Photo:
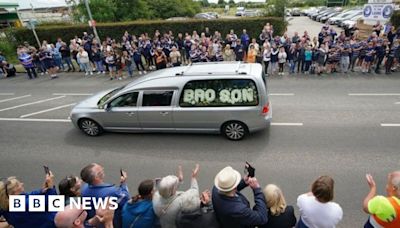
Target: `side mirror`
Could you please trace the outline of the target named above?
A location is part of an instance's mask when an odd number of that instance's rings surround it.
[[[105,104],[104,106],[104,110],[107,112],[109,112],[111,110],[111,106],[109,104]]]

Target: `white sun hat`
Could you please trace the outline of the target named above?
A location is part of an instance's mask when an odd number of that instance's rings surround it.
[[[241,180],[241,175],[240,173],[229,166],[227,166],[218,173],[215,178],[214,183],[216,188],[220,191],[225,192],[229,192],[235,189],[239,184]]]

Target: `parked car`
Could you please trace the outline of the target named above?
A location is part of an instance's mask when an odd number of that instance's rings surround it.
[[[77,104],[71,111],[70,118],[74,126],[90,136],[98,136],[104,131],[129,132],[161,132],[202,133],[219,133],[231,140],[240,140],[250,133],[268,128],[272,118],[272,110],[268,95],[267,85],[261,64],[246,64],[239,62],[216,62],[214,63],[202,63],[159,70],[139,78],[124,86],[107,90],[96,94]]]
[[[329,10],[331,11],[328,11],[318,15],[315,20],[318,21],[320,21],[322,17],[324,17],[328,15],[337,12],[333,10]]]
[[[203,13],[199,13],[195,15],[194,18],[197,19],[209,20],[216,19],[216,17],[209,15],[211,14]]]
[[[343,22],[352,18],[359,15],[363,15],[363,11],[357,11],[353,13],[346,17],[344,17],[336,21],[336,24],[340,27],[344,26],[343,25]]]
[[[326,22],[328,19],[337,15],[341,13],[339,12],[334,12],[332,13],[327,15],[321,18],[320,19],[321,24],[322,23],[326,23]]]
[[[291,15],[292,16],[301,16],[301,12],[299,8],[294,8],[293,10],[292,8]]]
[[[262,16],[262,15],[261,11],[257,10],[245,10],[243,16],[250,17],[255,17]]]
[[[306,9],[302,11],[302,12],[304,16],[308,16],[313,13],[315,13],[319,10],[315,7],[311,7],[311,8]]]
[[[235,15],[236,16],[244,16],[245,8],[243,7],[237,7],[237,9]]]
[[[344,21],[343,23],[343,27],[346,29],[350,29],[354,28],[354,27],[357,23],[358,20],[363,19],[363,15],[358,15],[354,17],[349,20]]]
[[[219,18],[219,14],[215,12],[207,12],[205,13],[213,17],[218,18]]]
[[[328,19],[328,24],[329,24],[333,25],[337,23],[337,21],[343,18],[347,17],[357,11],[353,9],[351,10],[347,10],[333,17]]]
[[[312,20],[316,20],[317,17],[328,12],[333,12],[333,9],[331,8],[327,8],[327,9],[320,11],[312,15],[311,18]]]

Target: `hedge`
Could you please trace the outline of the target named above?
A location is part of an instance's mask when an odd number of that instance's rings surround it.
[[[400,25],[400,10],[396,11],[395,11],[391,17],[390,20],[393,26],[395,26],[396,30]]]
[[[203,31],[208,26],[211,32],[218,31],[224,36],[229,33],[229,29],[234,29],[236,34],[242,34],[242,29],[246,29],[250,37],[258,37],[264,25],[268,22],[274,26],[274,34],[282,35],[286,29],[286,24],[282,18],[241,18],[239,19],[198,20],[168,21],[139,21],[131,22],[105,23],[97,24],[97,29],[101,40],[104,40],[106,36],[120,40],[124,32],[127,31],[131,34],[139,35],[143,33],[154,34],[154,31],[158,29],[161,33],[166,32],[171,30],[174,34],[187,32],[191,34],[195,29],[199,33]],[[75,35],[81,36],[84,31],[92,33],[91,28],[86,25],[72,25],[70,26],[40,26],[35,28],[40,40],[46,40],[54,43],[59,36],[65,41],[72,39]],[[14,38],[18,44],[28,41],[32,45],[36,44],[32,31],[24,28],[16,28],[6,31]]]

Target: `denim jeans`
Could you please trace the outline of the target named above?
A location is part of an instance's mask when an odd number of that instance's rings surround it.
[[[289,60],[290,68],[290,73],[294,73],[295,69],[296,63],[294,60]]]
[[[304,71],[307,72],[309,71],[312,61],[305,61],[305,66]]]
[[[88,72],[92,73],[92,69],[90,65],[90,63],[81,63],[82,68],[86,73],[90,73]]]
[[[131,76],[132,78],[134,69],[134,65],[132,62],[131,65],[127,65],[126,68],[126,69],[130,78]]]
[[[62,59],[58,57],[55,57],[54,60],[55,65],[59,68],[63,70],[64,70],[64,65],[62,63]]]
[[[67,64],[68,68],[74,70],[75,72],[75,68],[72,62],[71,57],[65,57],[61,60],[63,60],[63,65],[64,63]]]
[[[103,61],[101,60],[99,61],[95,61],[96,69],[98,72],[103,72],[104,70]]]
[[[343,73],[347,73],[349,67],[350,61],[350,60],[349,56],[342,56],[341,59],[340,64],[341,68],[341,72]]]

